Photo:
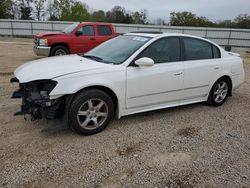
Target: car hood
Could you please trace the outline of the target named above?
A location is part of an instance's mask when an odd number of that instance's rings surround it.
[[[64,33],[60,32],[40,32],[36,34],[35,37],[40,38],[46,37],[47,36],[60,35],[66,35]]]
[[[89,71],[90,70],[97,69],[101,69],[105,67],[110,66],[109,64],[101,63],[85,58],[82,57],[78,55],[68,55],[64,56],[60,56],[45,58],[29,62],[22,65],[16,69],[14,73],[16,78],[18,79],[20,83],[24,83],[36,80],[51,79],[62,76],[79,72]]]

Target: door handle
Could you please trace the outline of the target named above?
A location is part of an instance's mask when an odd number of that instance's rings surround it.
[[[176,76],[178,76],[183,74],[183,72],[179,72],[174,74]]]
[[[214,67],[214,70],[216,70],[220,69],[220,67]]]
[[[97,39],[95,38],[90,38],[90,40],[94,41],[95,40]]]

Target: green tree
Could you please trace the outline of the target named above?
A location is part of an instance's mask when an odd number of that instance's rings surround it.
[[[174,12],[170,13],[170,24],[173,26],[189,26],[193,25],[195,18],[195,14],[193,14],[190,12],[179,12],[177,13]]]
[[[21,13],[21,19],[24,20],[32,20],[31,14],[32,12],[32,8],[30,7],[26,7],[22,6],[20,7]]]
[[[32,12],[33,8],[32,10],[31,3],[34,1],[32,0],[18,0],[20,9],[21,17],[21,19],[26,20],[31,20],[32,18],[31,16]]]
[[[237,28],[241,28],[250,29],[250,16],[246,14],[241,14],[239,15],[234,19],[235,25]]]
[[[133,23],[133,19],[131,15],[128,13],[126,13],[124,18],[123,22],[119,22],[121,23],[125,23],[128,24]]]
[[[193,26],[202,27],[210,27],[214,26],[214,23],[210,21],[205,17],[201,16],[202,17],[196,17],[195,21]]]
[[[10,0],[2,0],[0,8],[0,19],[4,19],[13,18],[12,11],[11,13],[12,1]]]
[[[125,8],[120,6],[116,6],[111,9],[111,10],[106,13],[107,20],[108,22],[119,23],[132,23],[133,21],[133,20],[132,16],[128,13],[127,13]]]
[[[70,21],[71,7],[73,6],[74,0],[63,0],[59,1],[60,3],[60,15],[59,20],[66,21]]]
[[[106,17],[106,13],[102,10],[97,10],[99,11],[94,11],[91,16],[91,21],[100,22],[106,22],[107,21]]]
[[[88,21],[90,19],[90,15],[87,9],[87,5],[82,3],[79,1],[66,0],[61,6],[61,11],[60,20],[63,21]]]
[[[194,14],[190,12],[179,12],[177,13],[173,12],[169,15],[171,15],[170,20],[170,24],[173,26],[187,26],[204,27],[213,26],[213,23],[210,21],[205,17],[199,17]]]

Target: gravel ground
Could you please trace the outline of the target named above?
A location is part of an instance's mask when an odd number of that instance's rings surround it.
[[[10,99],[11,93],[18,86],[8,83],[14,68],[26,61],[37,58],[32,53],[32,44],[6,43],[0,39],[0,135],[0,187],[139,187],[181,187],[185,188],[194,187],[250,187],[250,79],[250,55],[242,53],[245,60],[246,81],[223,106],[216,108],[207,106],[203,104],[197,104],[128,116],[118,120],[113,120],[106,130],[96,135],[90,136],[80,136],[66,129],[60,120],[54,121],[43,120],[34,122],[26,121],[21,116],[15,118],[12,114],[19,109],[20,101]]]

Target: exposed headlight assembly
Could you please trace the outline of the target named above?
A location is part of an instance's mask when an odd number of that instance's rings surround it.
[[[12,98],[20,98],[25,94],[31,96],[32,96],[31,94],[35,95],[38,98],[42,97],[43,98],[49,98],[49,93],[54,89],[57,84],[57,82],[52,80],[36,80],[38,81],[33,81],[28,83],[20,84],[20,87],[18,91],[14,92]],[[11,82],[14,82],[16,78],[12,78],[14,79],[11,79]]]
[[[34,81],[24,84],[24,88],[29,91],[41,93],[45,93],[45,92],[49,94],[55,87],[57,84],[57,82],[52,80],[36,80],[38,81]]]
[[[15,113],[15,115],[23,115],[30,114],[31,116],[31,120],[39,119],[43,117],[43,116],[49,119],[52,119],[56,117],[61,103],[61,99],[50,100],[49,93],[56,87],[57,83],[56,81],[50,80],[36,80],[38,81],[34,81],[26,83],[21,83],[19,89],[13,93],[12,98],[22,98],[22,103],[20,112]],[[14,78],[10,80],[13,82],[18,82],[18,79]]]

